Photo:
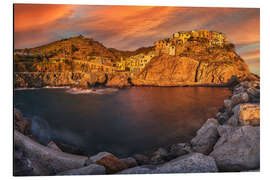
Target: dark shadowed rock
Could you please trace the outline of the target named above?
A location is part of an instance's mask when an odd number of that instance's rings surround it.
[[[80,155],[86,155],[86,152],[82,149],[73,145],[63,143],[59,143],[58,145],[61,150],[68,153]]]
[[[14,156],[13,173],[14,176],[26,176],[35,175],[34,171],[34,167],[33,169],[31,161],[27,158],[22,150],[15,147]]]
[[[154,152],[152,157],[151,158],[152,163],[153,163],[155,164],[164,162],[164,161],[169,154],[167,150],[163,148],[159,148],[158,150]]]
[[[233,103],[232,100],[230,100],[226,99],[225,101],[224,99],[224,105],[228,113],[229,112],[231,111],[233,107]]]
[[[100,165],[95,164],[91,164],[89,165],[81,168],[75,169],[74,169],[62,172],[56,175],[99,175],[106,174],[105,169],[106,168]]]
[[[176,157],[175,158],[179,156],[181,156],[193,151],[191,148],[191,145],[187,143],[177,143],[179,144],[175,144],[170,147],[170,154],[172,154]]]
[[[70,154],[53,150],[34,141],[16,130],[14,132],[14,140],[15,146],[21,149],[25,152],[27,157],[29,157],[29,159],[35,166],[33,167],[39,167],[36,169],[41,169],[41,171],[37,174],[40,175],[52,175],[68,170],[83,167],[85,163],[85,162],[88,158],[87,157]]]
[[[130,157],[126,158],[119,159],[121,160],[121,161],[125,163],[128,168],[131,168],[137,166],[137,162],[134,158]]]
[[[115,156],[113,154],[106,152],[101,152],[95,155],[90,157],[89,159],[90,161],[88,162],[93,162],[100,165],[104,166],[106,168],[106,172],[109,173],[115,173],[122,170],[127,168],[127,165]]]
[[[260,87],[258,86],[256,87],[251,87],[247,89],[247,92],[250,98],[249,97],[250,101],[251,102],[256,103],[260,102]]]
[[[149,157],[146,156],[142,154],[136,154],[132,157],[134,157],[139,165],[149,164],[150,162],[150,161]]]
[[[215,160],[219,169],[223,171],[242,171],[247,170],[256,169],[260,167],[260,131],[259,127],[248,126],[236,127],[225,126],[218,129],[221,135],[220,138],[214,147],[214,150],[210,154]]]
[[[216,116],[216,118],[220,124],[222,124],[228,120],[230,115],[230,112],[222,112],[224,113],[218,112]]]
[[[191,140],[192,148],[196,151],[207,155],[208,154],[211,152],[214,146],[217,141],[219,136],[218,133],[217,128],[219,124],[217,120],[213,118],[209,119],[204,123],[204,124],[197,132],[196,136]]]
[[[216,172],[218,171],[214,158],[204,155],[200,153],[189,153],[189,154],[182,156],[179,157],[164,164],[159,166],[150,173],[187,173],[212,172]]]
[[[245,92],[241,92],[243,93],[236,94],[231,97],[231,98],[233,105],[233,106],[238,105],[236,104],[247,103],[249,99],[249,98],[248,94]]]
[[[15,129],[22,133],[27,135],[28,134],[30,133],[31,124],[29,120],[24,119],[23,115],[22,114],[18,109],[14,108],[14,123]]]

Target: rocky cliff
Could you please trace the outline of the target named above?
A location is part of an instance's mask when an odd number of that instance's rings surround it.
[[[218,85],[227,83],[233,76],[237,77],[240,81],[249,80],[255,80],[259,78],[250,73],[248,66],[240,56],[236,54],[233,48],[226,47],[224,48],[208,48],[206,43],[189,42],[182,46],[182,51],[178,56],[173,56],[166,54],[162,54],[153,58],[146,66],[137,76],[138,77],[132,79],[132,83],[136,85],[178,86],[181,85],[191,85],[216,84]]]

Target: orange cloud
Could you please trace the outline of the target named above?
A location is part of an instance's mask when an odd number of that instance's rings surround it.
[[[61,18],[66,16],[71,13],[70,6],[68,5],[54,5],[34,4],[15,4],[14,7],[14,28],[15,32],[19,31],[23,31],[36,28],[53,22]]]
[[[102,8],[98,8],[87,13],[85,19],[77,26],[81,29],[89,29],[88,34],[90,36],[97,36],[101,38],[106,45],[111,46],[114,44],[118,44],[118,48],[120,45],[123,47],[127,45],[131,41],[136,39],[141,36],[152,35],[155,33],[154,28],[168,20],[169,16],[175,11],[175,7],[153,7],[149,6],[145,7],[137,6],[105,6]],[[102,37],[107,37],[103,39]]]

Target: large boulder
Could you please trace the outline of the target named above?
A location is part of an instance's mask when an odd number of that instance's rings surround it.
[[[95,155],[90,157],[87,164],[94,163],[104,166],[106,168],[106,172],[112,174],[110,173],[115,173],[122,170],[127,168],[127,165],[115,156],[113,154],[106,152],[101,152]]]
[[[260,105],[258,104],[253,104],[248,103],[244,104],[240,104],[234,107],[233,110],[233,116],[229,117],[231,118],[224,124],[235,126],[244,125],[249,125],[256,126],[260,125]]]
[[[134,158],[130,157],[126,158],[119,159],[121,160],[121,161],[125,163],[128,168],[131,168],[137,166],[137,162]]]
[[[241,105],[239,111],[239,121],[241,125],[249,125],[256,126],[260,125],[260,105],[256,104],[243,104],[245,105]]]
[[[251,102],[257,103],[260,102],[260,86],[255,86],[257,87],[251,87],[247,89],[247,92],[250,98],[249,98]]]
[[[105,169],[103,166],[95,164],[91,164],[87,166],[81,168],[75,169],[70,170],[59,173],[56,175],[99,175],[106,174]]]
[[[159,148],[158,150],[154,152],[152,157],[151,158],[152,163],[155,164],[164,162],[164,161],[169,155],[168,151],[164,148]]]
[[[247,103],[249,101],[249,97],[247,93],[245,92],[237,94],[236,94],[231,97],[231,98],[233,105],[233,106],[238,105],[236,104]]]
[[[230,112],[231,111],[233,107],[233,103],[232,100],[227,99],[225,100],[224,101],[224,107],[226,108],[227,112]]]
[[[16,130],[14,132],[14,141],[15,147],[16,147],[22,150],[29,159],[36,166],[33,166],[38,168],[36,169],[41,169],[38,174],[41,175],[53,175],[67,170],[79,168],[84,166],[85,162],[88,158],[87,157],[70,154],[62,152],[56,151],[55,150],[42,145],[38,143]]]
[[[169,153],[174,156],[176,157],[184,155],[193,151],[190,144],[186,143],[177,143],[179,144],[174,144],[170,146]]]
[[[14,159],[13,174],[15,176],[25,176],[38,175],[34,169],[33,165],[29,159],[21,149],[15,147],[14,150],[14,154],[13,154]]]
[[[159,166],[150,173],[193,173],[212,172],[216,172],[218,171],[214,158],[204,155],[200,153],[189,153],[189,154],[182,156],[179,157],[164,164]]]
[[[248,126],[236,127],[226,126],[218,129],[221,136],[218,141],[214,147],[214,150],[210,154],[215,160],[219,169],[223,171],[241,171],[254,169],[258,169],[260,166],[260,131],[259,127]]]
[[[58,146],[62,151],[67,153],[81,155],[86,155],[87,153],[85,150],[79,147],[72,145],[63,143],[59,143]]]
[[[218,121],[216,119],[212,118],[210,119],[208,119],[204,124],[197,132],[196,136],[191,140],[192,148],[196,151],[208,155],[212,150],[219,137],[218,133],[217,128],[219,125]]]
[[[226,122],[229,118],[232,113],[227,111],[223,112],[219,112],[216,114],[216,118],[220,124],[224,124],[224,122]]]
[[[142,154],[136,154],[132,156],[135,158],[133,159],[137,159],[136,160],[139,165],[143,165],[151,163],[150,162],[150,158]]]
[[[23,115],[22,114],[18,109],[14,108],[14,125],[15,129],[24,134],[29,134],[30,132],[31,124],[29,120],[24,119]]]

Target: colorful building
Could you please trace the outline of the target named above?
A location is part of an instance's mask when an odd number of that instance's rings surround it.
[[[202,41],[207,42],[209,43],[209,47],[224,47],[224,45],[228,43],[226,39],[226,38],[225,34],[218,32],[214,31],[210,31],[202,29],[201,29],[197,31],[189,31],[185,32],[181,31],[179,32],[173,33],[172,37],[158,41],[155,42],[155,55],[158,56],[162,54],[176,55],[176,49],[179,48],[189,41]]]
[[[154,52],[150,51],[152,52],[150,52],[146,54],[142,53],[134,56],[131,56],[125,59],[121,58],[121,59],[116,65],[118,71],[129,71],[131,73],[137,73],[141,71],[146,65],[154,56]]]

